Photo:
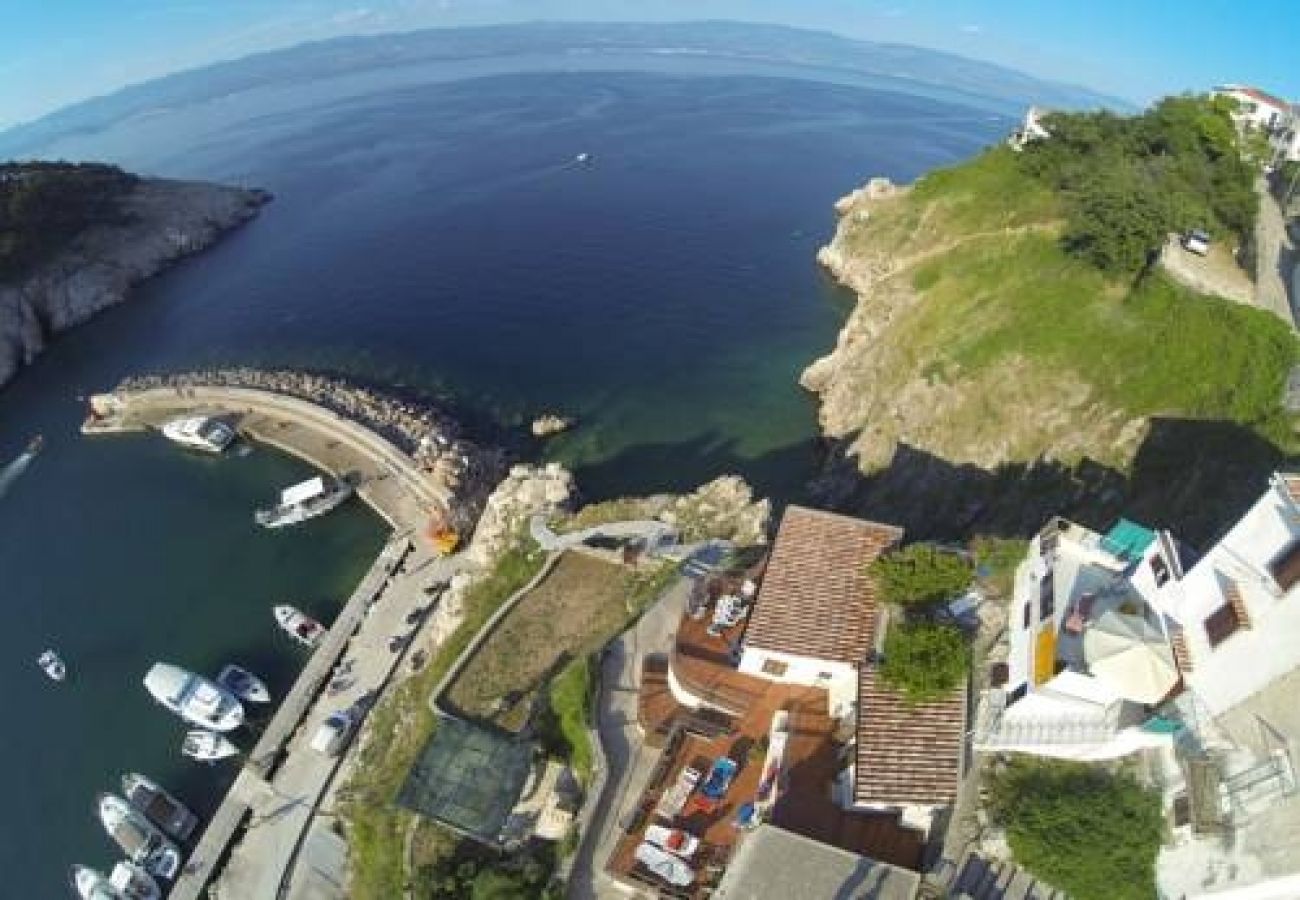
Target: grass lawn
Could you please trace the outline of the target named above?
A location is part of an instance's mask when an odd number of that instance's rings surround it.
[[[464,713],[514,732],[526,725],[540,692],[570,661],[591,654],[625,626],[633,611],[629,606],[633,578],[625,567],[581,553],[566,553],[551,572],[503,620],[451,686],[446,697],[448,704]]]

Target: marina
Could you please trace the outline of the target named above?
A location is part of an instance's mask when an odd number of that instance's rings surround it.
[[[124,390],[93,396],[83,434],[104,435],[162,428],[177,421],[223,420],[244,437],[305,459],[326,473],[285,491],[281,505],[329,497],[329,485],[355,486],[356,493],[394,527],[394,533],[328,629],[288,604],[274,608],[275,623],[312,651],[298,677],[247,755],[227,796],[207,824],[168,896],[182,900],[199,897],[219,877],[223,893],[246,896],[274,895],[287,880],[316,808],[342,760],[341,751],[401,660],[389,632],[409,621],[412,608],[424,599],[411,576],[393,577],[409,555],[420,558],[421,582],[457,565],[422,536],[452,532],[468,523],[494,466],[478,458],[475,447],[435,434],[420,442],[421,461],[382,434],[334,410],[296,397],[259,388],[192,384]],[[251,672],[228,664],[214,682],[175,666],[156,664],[145,681],[156,700],[201,728],[186,735],[184,754],[214,762],[231,756],[238,750],[223,732],[243,723],[241,696],[258,703],[269,699],[265,686]],[[316,746],[321,724],[350,699],[348,728],[326,749]],[[352,672],[356,659],[343,660],[364,641],[374,648],[364,673]],[[388,596],[399,595],[405,604],[380,617],[366,615]],[[275,818],[276,829],[252,827],[264,818]],[[232,892],[223,886],[232,879],[242,885]],[[346,697],[331,688],[344,683]],[[140,811],[140,822],[153,828]]]

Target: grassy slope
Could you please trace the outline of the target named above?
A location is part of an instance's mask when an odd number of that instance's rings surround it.
[[[1047,188],[1019,171],[1013,154],[999,147],[964,165],[926,175],[906,197],[873,206],[867,222],[847,222],[843,243],[850,253],[906,262],[894,278],[907,279],[921,301],[899,308],[878,340],[890,362],[873,373],[872,389],[881,394],[901,390],[918,376],[968,393],[930,422],[939,449],[950,449],[966,434],[1004,443],[1013,458],[1028,459],[1061,448],[1060,428],[1043,427],[1035,418],[1049,418],[1068,386],[1084,393],[1073,421],[1086,431],[1095,422],[1096,440],[1079,434],[1065,459],[1085,455],[1123,467],[1131,461],[1131,448],[1116,448],[1114,438],[1123,419],[1156,415],[1232,420],[1288,450],[1295,439],[1280,404],[1286,373],[1297,357],[1297,343],[1288,328],[1267,313],[1190,292],[1157,274],[1130,285],[1106,280],[1096,269],[1066,255],[1058,246],[1059,201]],[[893,385],[879,377],[893,372]]]

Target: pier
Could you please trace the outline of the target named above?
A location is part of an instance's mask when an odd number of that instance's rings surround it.
[[[314,651],[243,764],[224,801],[208,823],[168,896],[177,900],[213,898],[276,898],[286,895],[297,854],[346,754],[327,756],[309,748],[310,737],[329,714],[346,708],[356,713],[355,735],[365,714],[398,670],[404,655],[389,648],[390,638],[412,632],[407,617],[427,605],[426,586],[445,580],[466,565],[461,557],[437,557],[423,539],[431,521],[448,522],[468,531],[496,474],[497,457],[435,430],[420,437],[417,452],[410,452],[379,428],[329,407],[288,393],[236,384],[201,384],[184,375],[185,383],[125,387],[90,398],[91,414],[81,429],[88,436],[155,430],[171,419],[195,415],[215,416],[232,423],[244,437],[291,454],[356,485],[358,495],[392,526],[393,534]],[[346,657],[353,683],[330,697],[325,690]],[[376,394],[362,391],[362,398],[373,407]]]

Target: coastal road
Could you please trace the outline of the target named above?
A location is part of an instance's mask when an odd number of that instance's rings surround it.
[[[1286,229],[1283,213],[1277,201],[1269,190],[1266,182],[1261,178],[1257,184],[1257,190],[1260,200],[1256,226],[1256,305],[1273,312],[1294,328],[1296,324],[1295,304],[1299,298],[1291,295],[1292,284],[1299,260]]]
[[[429,561],[419,550],[408,558],[404,572],[392,577],[380,598],[367,615],[347,648],[344,665],[351,661],[352,686],[332,697],[322,694],[287,745],[287,755],[270,782],[256,797],[246,834],[235,847],[215,887],[215,895],[222,900],[278,898],[319,805],[339,769],[340,757],[327,757],[309,747],[311,737],[330,712],[365,705],[385,687],[400,658],[387,647],[391,636],[411,634],[412,627],[405,622],[408,615],[429,602],[423,588],[445,578],[462,566],[459,557]]]
[[[682,576],[668,588],[656,604],[648,609],[633,627],[610,645],[602,661],[597,727],[606,759],[607,772],[605,785],[577,850],[568,883],[569,900],[626,897],[626,893],[602,873],[606,861],[622,834],[619,821],[636,806],[658,759],[659,751],[645,747],[637,720],[637,704],[642,660],[649,654],[670,652],[675,633],[694,583],[690,577]]]

